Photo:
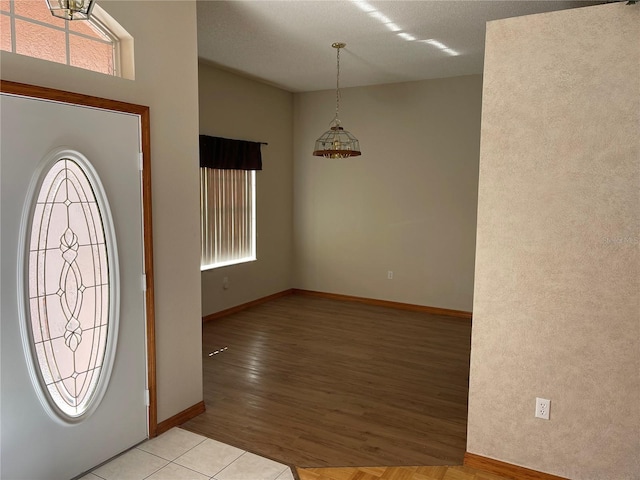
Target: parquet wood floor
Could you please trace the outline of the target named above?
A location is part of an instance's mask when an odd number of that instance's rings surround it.
[[[443,466],[420,467],[415,466],[411,467],[374,467],[352,468],[323,468],[297,469],[297,473],[300,480],[507,480],[503,477],[462,466],[449,467]]]
[[[401,465],[461,465],[466,445],[467,403],[471,324],[467,320],[303,295],[289,295],[205,324],[203,328],[204,385],[206,412],[184,424],[183,428],[287,464],[305,467]],[[213,356],[209,354],[224,347],[229,348]]]

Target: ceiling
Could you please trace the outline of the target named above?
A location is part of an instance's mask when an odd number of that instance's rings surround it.
[[[452,0],[388,0],[384,1],[340,0],[244,0],[222,1],[197,0],[198,28],[198,53],[201,60],[234,72],[295,92],[334,89],[336,84],[336,50],[330,46],[334,42],[344,42],[348,45],[340,52],[340,86],[345,87],[392,83],[482,73],[486,21],[597,4],[604,1]],[[408,41],[402,38],[399,33],[409,34],[416,39]]]

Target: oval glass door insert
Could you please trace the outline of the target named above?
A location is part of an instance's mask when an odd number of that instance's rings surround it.
[[[39,383],[48,403],[59,416],[66,420],[77,421],[91,409],[104,393],[102,386],[108,379],[111,359],[115,346],[113,337],[117,332],[118,284],[115,239],[108,204],[99,178],[86,158],[76,152],[65,150],[53,156],[40,174],[31,197],[30,216],[24,241],[28,255],[24,286],[28,293],[26,309],[29,323],[30,348]]]

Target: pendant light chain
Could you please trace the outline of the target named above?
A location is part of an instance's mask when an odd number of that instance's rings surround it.
[[[339,117],[340,95],[339,85],[340,73],[340,51],[341,47],[339,45],[337,48],[337,67],[336,90],[336,122],[339,126],[340,122]]]
[[[341,96],[340,89],[340,49],[347,45],[342,42],[337,42],[330,45],[337,50],[336,100],[336,111],[334,119],[330,124],[330,128],[316,140],[313,155],[333,159],[354,157],[361,155],[359,143],[356,137],[342,127],[339,117],[340,100]]]

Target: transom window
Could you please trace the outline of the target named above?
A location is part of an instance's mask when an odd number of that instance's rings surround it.
[[[44,0],[0,0],[0,49],[6,51],[111,75],[132,78],[132,74],[123,73],[121,58],[121,43],[118,36],[99,18],[101,17],[109,23],[114,23],[96,4],[91,19],[69,21],[52,16]]]

